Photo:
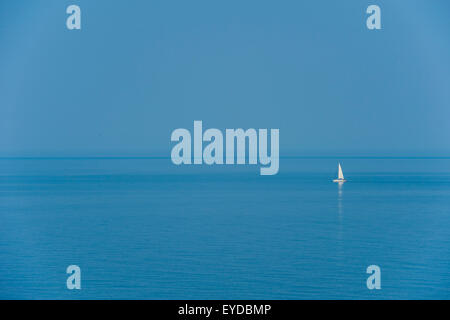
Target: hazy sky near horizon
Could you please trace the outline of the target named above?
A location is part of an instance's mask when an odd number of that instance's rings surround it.
[[[170,155],[172,130],[182,127],[193,130],[193,120],[202,120],[204,128],[280,128],[280,155],[325,154],[379,154],[450,155],[450,2],[445,0],[395,1],[331,1],[316,0],[300,1],[158,1],[5,0],[0,2],[0,156],[89,156]],[[82,30],[66,30],[66,6],[78,4],[82,11]],[[382,30],[371,31],[366,28],[366,9],[371,3],[381,6]]]

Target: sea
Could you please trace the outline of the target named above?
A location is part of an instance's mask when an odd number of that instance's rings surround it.
[[[0,299],[450,299],[450,158],[378,157],[289,157],[280,159],[280,172],[273,176],[261,176],[258,165],[224,166],[174,166],[168,158],[0,158]],[[74,264],[80,267],[81,289],[68,290],[66,268]],[[380,289],[369,289],[367,268],[373,265],[380,267]],[[339,161],[347,181],[341,185],[331,182],[336,176]]]

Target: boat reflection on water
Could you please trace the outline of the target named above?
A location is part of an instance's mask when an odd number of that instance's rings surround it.
[[[339,220],[341,220],[343,211],[342,198],[343,200],[343,183],[341,182],[342,183],[338,183],[338,208]]]

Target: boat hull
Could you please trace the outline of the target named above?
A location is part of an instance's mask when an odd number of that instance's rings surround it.
[[[334,179],[333,182],[340,183],[346,182],[348,180],[342,179]]]

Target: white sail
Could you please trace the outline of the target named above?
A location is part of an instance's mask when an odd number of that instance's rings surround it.
[[[344,177],[340,163],[338,165],[338,179],[340,180],[344,180]]]

